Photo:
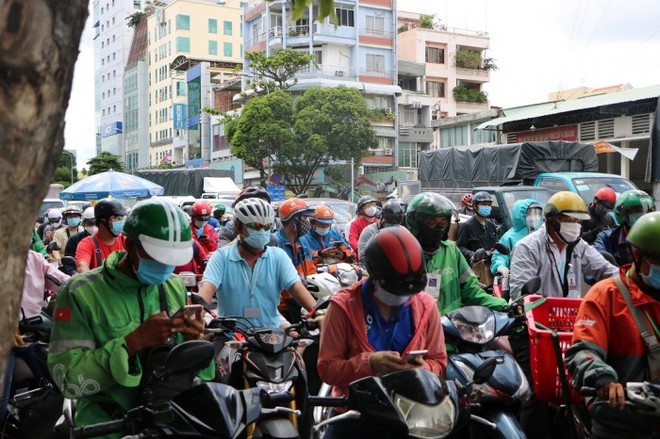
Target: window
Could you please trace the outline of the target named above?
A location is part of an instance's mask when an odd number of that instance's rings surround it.
[[[208,19],[208,32],[211,33],[216,34],[217,32],[217,20],[215,19]]]
[[[112,23],[114,26],[115,22],[115,17],[113,17],[112,19]]]
[[[232,22],[230,21],[224,21],[223,24],[223,34],[229,36],[233,35],[232,34]]]
[[[385,74],[385,56],[381,55],[367,54],[366,57],[366,67],[367,73],[378,73]]]
[[[105,109],[102,109],[102,116],[105,116]]]
[[[176,48],[177,52],[190,52],[190,38],[186,37],[177,37],[176,40]]]
[[[399,142],[399,167],[417,167],[417,147],[416,143],[406,142]]]
[[[232,43],[226,42],[224,44],[224,56],[227,57],[232,57],[233,55],[233,48]]]
[[[445,96],[445,83],[443,82],[431,81],[427,81],[427,92],[430,96],[444,98]]]
[[[115,36],[113,33],[112,40],[114,43],[115,41]]]
[[[102,92],[102,99],[105,99],[105,92]]]
[[[217,41],[210,40],[209,39],[208,44],[209,55],[217,55],[218,53],[218,46]]]
[[[353,9],[336,8],[337,24],[340,26],[347,26],[354,27],[354,13]]]
[[[102,48],[104,48],[105,42],[102,41]]]
[[[370,16],[366,16],[366,33],[372,35],[384,36],[385,24],[384,17]]]
[[[116,113],[116,105],[113,105],[113,113]]]
[[[190,30],[190,17],[187,15],[182,15],[180,14],[176,16],[176,30]]]
[[[430,47],[426,47],[425,56],[425,61],[428,63],[434,63],[445,64],[445,50],[442,48]]]
[[[113,52],[112,57],[113,60],[117,59],[116,58],[116,54],[117,53]]]
[[[113,78],[116,77],[116,70],[113,70]]]

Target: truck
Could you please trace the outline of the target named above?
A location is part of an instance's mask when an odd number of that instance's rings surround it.
[[[191,196],[197,199],[201,198],[204,192],[205,178],[230,178],[234,176],[233,171],[205,168],[183,168],[179,169],[155,170],[137,170],[136,175],[158,184],[164,188],[164,196]]]

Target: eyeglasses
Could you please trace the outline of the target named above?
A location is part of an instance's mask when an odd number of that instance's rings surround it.
[[[254,230],[259,231],[263,229],[270,230],[272,227],[272,223],[267,224],[255,223],[249,223],[245,225],[247,226],[247,227]]]

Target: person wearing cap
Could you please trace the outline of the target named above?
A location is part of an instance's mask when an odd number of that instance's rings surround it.
[[[358,251],[358,244],[359,238],[363,230],[369,225],[377,221],[382,203],[375,198],[370,196],[363,196],[358,200],[356,208],[357,218],[351,221],[348,231],[348,241],[352,249],[357,253]]]
[[[124,246],[122,233],[126,217],[126,213],[122,203],[114,199],[103,199],[98,201],[94,207],[94,213],[97,229],[96,233],[81,240],[77,246],[75,258],[77,273],[82,273],[94,268],[101,266],[103,261],[114,251],[123,250]]]
[[[252,198],[259,198],[270,204],[271,202],[270,196],[266,190],[266,189],[260,186],[247,186],[236,197],[232,205],[232,210],[241,200]],[[218,248],[223,247],[234,241],[238,236],[238,232],[233,222],[229,220],[218,232]],[[277,241],[273,235],[269,244],[271,246],[277,246]]]
[[[302,278],[317,272],[313,259],[311,251],[307,244],[303,243],[300,238],[306,234],[311,228],[309,219],[315,215],[315,210],[307,205],[305,201],[299,198],[293,198],[283,201],[280,205],[278,211],[282,226],[275,234],[278,242],[278,246],[284,250],[291,260]]]
[[[48,358],[48,367],[55,383],[66,398],[76,399],[75,426],[81,426],[118,419],[138,404],[140,385],[150,349],[162,346],[172,335],[177,343],[199,339],[204,330],[203,318],[169,317],[187,303],[186,291],[179,277],[173,275],[174,266],[188,262],[192,258],[191,233],[190,224],[183,212],[174,204],[155,199],[149,199],[136,204],[125,221],[124,233],[126,250],[115,251],[109,255],[102,267],[77,276],[64,285],[58,296]],[[214,375],[213,363],[198,373],[202,379],[212,379]],[[98,220],[100,229],[113,219]],[[97,211],[97,216],[107,218],[107,212]],[[117,211],[113,211],[111,216],[119,216]]]
[[[595,192],[593,201],[588,205],[589,219],[582,222],[582,227],[581,236],[588,244],[593,245],[597,236],[600,232],[614,228],[616,225],[613,217],[610,213],[614,210],[617,198],[616,192],[611,187],[604,187]]]
[[[75,205],[71,205],[66,207],[62,214],[66,222],[66,226],[55,231],[53,239],[59,246],[62,251],[65,249],[67,241],[71,236],[84,230],[81,225],[82,213],[79,207]]]
[[[191,226],[193,233],[193,238],[201,244],[207,253],[213,253],[218,247],[218,237],[215,230],[208,222],[211,216],[211,208],[208,202],[204,201],[198,201],[193,204],[191,212]]]
[[[383,205],[380,218],[378,221],[367,226],[362,232],[358,240],[358,256],[362,264],[364,265],[363,256],[366,246],[371,237],[378,233],[381,229],[400,225],[403,223],[404,215],[404,210],[400,203],[396,200],[388,200]]]
[[[332,228],[332,226],[335,222],[334,217],[334,212],[330,206],[322,204],[315,207],[315,212],[313,217],[309,219],[311,227],[310,231],[300,238],[302,245],[308,247],[312,254],[314,264],[322,263],[326,259],[334,259],[335,261],[354,262],[354,255],[352,250],[339,231]]]

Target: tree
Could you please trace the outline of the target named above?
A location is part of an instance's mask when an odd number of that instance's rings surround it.
[[[249,84],[252,89],[262,94],[269,93],[277,89],[284,90],[295,84],[295,74],[301,68],[313,64],[315,59],[313,55],[308,54],[290,49],[283,49],[273,55],[268,56],[262,52],[246,52],[245,59],[250,62],[250,67],[255,73]]]
[[[119,156],[110,153],[106,151],[104,151],[87,161],[89,168],[88,175],[92,175],[107,171],[111,169],[119,172],[123,172],[123,165],[121,161]]]
[[[77,179],[76,156],[68,150],[63,150],[59,160],[57,166],[53,180],[56,183],[60,183],[66,186],[73,184]]]
[[[3,317],[0,322],[0,381],[4,382],[6,358],[17,323],[27,252],[27,238],[33,230],[34,223],[23,219],[37,217],[40,204],[53,177],[64,143],[64,118],[70,96],[75,62],[77,58],[80,39],[88,12],[88,0],[31,0],[27,1],[5,1],[0,4],[0,105],[3,109],[0,136],[3,153],[0,159],[0,171],[4,177],[0,181],[0,197],[6,206],[19,206],[27,213],[19,218],[6,217],[2,221],[3,230],[12,230],[0,236],[0,259],[4,262],[0,280],[3,286]]]

